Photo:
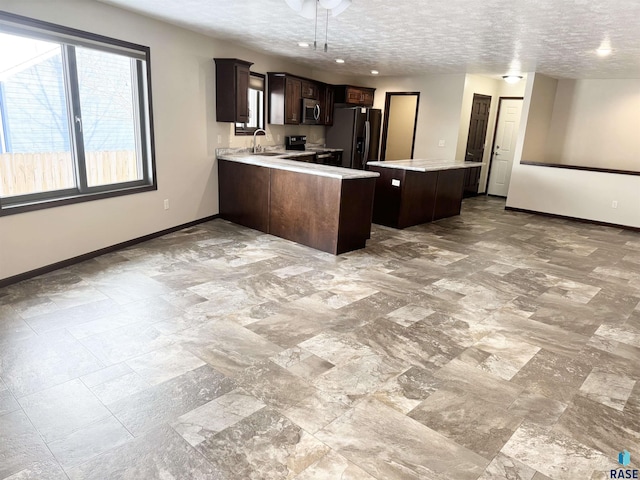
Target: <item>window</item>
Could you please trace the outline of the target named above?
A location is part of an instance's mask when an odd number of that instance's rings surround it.
[[[152,136],[148,62],[149,48],[0,12],[0,215],[156,189]]]
[[[253,135],[256,129],[264,129],[265,122],[264,117],[265,103],[264,99],[265,83],[265,76],[261,74],[251,72],[250,76],[248,93],[249,113],[249,122],[245,123],[235,123],[235,135]]]

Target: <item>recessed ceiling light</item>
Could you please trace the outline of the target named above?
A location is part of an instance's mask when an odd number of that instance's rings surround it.
[[[371,70],[370,74],[371,73],[373,75],[378,75],[379,73],[379,71],[375,70]]]
[[[339,58],[335,60],[335,62],[341,64],[345,63],[345,61],[346,60],[342,59]]]
[[[523,77],[519,75],[505,75],[501,77],[508,83],[513,84],[514,84],[519,82]]]
[[[612,52],[610,39],[607,37],[605,37],[600,44],[597,50],[596,51],[597,55],[603,57],[610,55]]]
[[[302,48],[307,48],[311,45],[309,43],[305,42],[298,42],[298,46]]]

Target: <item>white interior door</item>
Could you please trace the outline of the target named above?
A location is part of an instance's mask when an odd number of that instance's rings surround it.
[[[508,192],[509,183],[514,159],[514,154],[521,116],[523,99],[503,99],[500,105],[500,109],[498,113],[498,122],[496,135],[492,157],[490,176],[488,184],[487,194],[506,197]]]

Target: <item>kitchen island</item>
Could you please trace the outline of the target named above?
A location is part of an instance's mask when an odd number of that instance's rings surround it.
[[[465,170],[482,166],[482,162],[462,162],[422,159],[368,162],[367,170],[381,174],[377,179],[374,200],[373,223],[398,228],[404,228],[460,214],[464,188]]]
[[[232,222],[334,254],[338,254],[365,247],[366,240],[370,237],[375,183],[379,174],[375,172],[360,171],[292,160],[305,152],[269,152],[261,154],[241,153],[229,153],[222,151],[217,154],[218,164],[220,216]]]

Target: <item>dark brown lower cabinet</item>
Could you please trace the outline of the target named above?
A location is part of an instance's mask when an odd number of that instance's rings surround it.
[[[330,253],[337,254],[366,247],[366,240],[370,237],[374,190],[377,178],[342,179],[251,165],[219,159],[220,215],[224,219]]]
[[[465,169],[464,190],[464,197],[469,197],[478,195],[480,175],[481,173],[481,167],[474,167]]]
[[[423,172],[385,167],[369,166],[369,170],[380,173],[377,180],[374,200],[373,223],[380,224],[400,229],[459,214],[463,195],[464,169],[455,169]]]
[[[219,160],[218,164],[219,186],[219,206],[222,217],[234,223],[265,232],[269,230],[269,193],[270,169],[236,162]]]
[[[438,176],[433,216],[433,220],[436,220],[460,214],[463,195],[464,169],[453,169],[449,170],[442,170],[437,172]]]

